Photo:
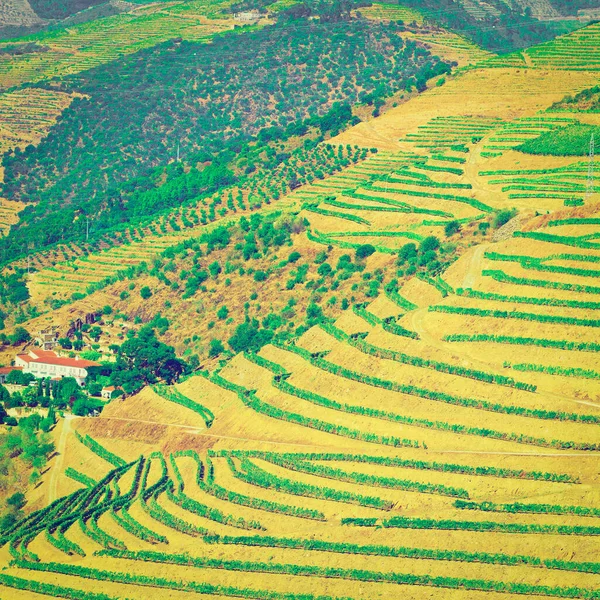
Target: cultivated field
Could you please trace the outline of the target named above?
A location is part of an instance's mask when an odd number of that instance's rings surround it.
[[[173,386],[157,385],[125,400],[112,401],[98,418],[62,419],[53,432],[59,450],[37,488],[29,493],[29,517],[4,533],[0,582],[10,598],[160,599],[238,597],[277,600],[324,598],[490,600],[600,597],[600,487],[598,468],[600,445],[600,283],[600,205],[597,187],[587,189],[587,158],[524,155],[516,147],[542,133],[559,130],[584,116],[543,112],[555,101],[597,82],[591,47],[600,30],[597,25],[523,54],[468,70],[377,118],[358,124],[315,152],[285,166],[268,178],[261,174],[246,185],[160,218],[142,235],[129,233],[109,250],[42,257],[30,282],[34,305],[88,288],[124,268],[142,263],[220,218],[277,208],[306,217],[303,257],[313,259],[317,249],[352,251],[369,242],[379,251],[365,260],[365,274],[373,274],[403,246],[435,234],[454,261],[443,273],[398,274],[398,286],[384,286],[369,303],[353,301],[339,318],[312,327],[291,342],[267,344],[257,353],[240,353]],[[201,321],[190,310],[173,315],[172,330],[189,334]],[[309,165],[293,193],[279,193],[293,165]],[[116,288],[110,286],[86,297],[87,307],[100,309]],[[517,208],[519,217],[491,232],[498,211]],[[463,230],[446,236],[445,225],[456,220]],[[580,68],[585,51],[592,57],[591,70]],[[235,270],[229,293],[238,295]]]
[[[208,41],[216,33],[234,28],[234,20],[219,12],[228,3],[209,3],[204,0],[194,0],[190,2],[163,2],[141,7],[129,12],[66,28],[36,34],[19,40],[23,42],[34,42],[48,50],[26,53],[18,56],[0,55],[0,87],[4,89],[14,87],[26,82],[38,82],[83,71],[111,61],[124,54],[130,54],[176,37],[194,41]]]

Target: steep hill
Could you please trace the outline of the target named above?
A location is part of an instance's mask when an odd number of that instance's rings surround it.
[[[81,94],[37,147],[6,155],[7,191],[37,198],[6,240],[26,241],[34,215],[59,242],[35,251],[6,243],[2,279],[4,361],[30,346],[11,336],[56,325],[64,352],[106,361],[89,386],[121,385],[126,397],[95,401],[99,416],[72,415],[83,400],[63,383],[54,388],[18,387],[21,397],[66,411],[50,429],[57,454],[41,453],[42,472],[18,509],[4,503],[0,532],[0,595],[17,598],[65,597],[89,600],[229,597],[286,600],[593,598],[599,595],[600,439],[599,329],[600,185],[587,183],[590,165],[584,153],[563,151],[600,127],[600,113],[590,110],[599,71],[600,26],[594,24],[548,43],[495,57],[456,34],[427,25],[416,12],[407,32],[392,22],[402,9],[364,6],[350,22],[310,21],[291,38],[287,22],[242,36],[225,36],[212,46],[171,42],[57,82],[52,94]],[[119,182],[119,193],[96,216],[112,226],[88,236],[84,188],[97,205],[108,197],[96,172],[104,165],[106,188]],[[261,41],[233,64],[225,70],[199,58],[238,39]],[[117,104],[128,107],[137,129],[119,131]],[[435,65],[435,78],[406,90],[406,81]],[[441,58],[461,53],[468,68],[448,70]],[[367,89],[375,70],[385,67],[397,75]],[[39,208],[52,212],[66,233],[58,237]],[[186,110],[161,98],[167,88]],[[309,117],[305,130],[282,130]],[[37,84],[18,92],[35,94],[49,86]],[[171,382],[169,364],[186,372]],[[1,429],[28,436],[25,425]],[[88,160],[74,156],[81,146],[90,150]],[[216,141],[240,144],[225,153]],[[75,333],[74,321],[94,318]],[[244,84],[229,91],[225,78]],[[123,215],[124,224],[110,223],[111,215]],[[149,364],[165,377],[149,377]],[[278,47],[285,62],[273,62]],[[10,409],[22,419],[26,408]]]

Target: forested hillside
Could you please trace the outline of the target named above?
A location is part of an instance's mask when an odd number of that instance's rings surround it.
[[[102,213],[104,228],[134,216],[138,217],[153,213],[155,206],[145,207],[143,192],[156,186],[162,175],[154,169],[176,158],[178,152],[190,170],[188,178],[201,177],[195,169],[208,161],[231,172],[219,171],[224,182],[251,172],[271,155],[248,147],[304,134],[310,128],[333,133],[352,120],[351,106],[360,103],[376,104],[399,90],[423,90],[429,78],[448,72],[450,66],[415,42],[402,40],[402,26],[394,23],[374,23],[359,19],[338,22],[298,19],[250,33],[225,35],[209,45],[184,42],[170,42],[112,63],[110,70],[102,67],[56,82],[54,88],[86,96],[75,100],[41,145],[5,155],[3,162],[5,170],[4,195],[13,200],[25,198],[38,204],[25,210],[20,224],[2,244],[10,244],[26,238],[37,246],[54,242],[65,234],[63,218],[77,210],[91,215]],[[211,185],[195,185],[194,194],[210,190]],[[62,207],[60,217],[54,221],[58,204]]]

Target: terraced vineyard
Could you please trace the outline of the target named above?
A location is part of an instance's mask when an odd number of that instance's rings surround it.
[[[530,140],[536,138],[545,133],[550,132],[577,122],[576,119],[571,119],[563,117],[540,115],[534,117],[525,117],[509,123],[494,132],[487,138],[481,155],[486,158],[493,158],[501,155],[507,151],[513,149]]]
[[[37,82],[86,70],[111,61],[123,54],[130,54],[176,37],[196,41],[210,40],[215,33],[233,28],[233,20],[219,14],[219,7],[226,7],[225,3],[221,4],[209,3],[204,0],[195,0],[185,3],[177,2],[140,7],[129,13],[125,13],[79,25],[22,38],[22,42],[33,42],[48,49],[44,52],[26,53],[18,56],[0,55],[0,79],[2,89],[11,88],[26,82]]]
[[[588,164],[580,161],[572,162],[560,167],[543,169],[505,169],[486,171],[481,171],[480,175],[486,178],[489,185],[507,195],[508,200],[523,202],[527,204],[535,203],[536,208],[559,210],[562,206],[574,206],[583,205],[587,187]]]
[[[9,93],[0,94],[0,152],[19,147],[24,150],[27,145],[36,143],[45,136],[63,110],[71,103],[73,97],[64,93],[45,90],[22,90]]]
[[[600,67],[600,25],[596,23],[577,31],[537,46],[518,52],[498,57],[494,57],[485,62],[486,66],[509,67],[521,67],[546,68],[576,71],[597,71]]]
[[[363,16],[377,20],[382,19],[397,20],[401,20],[408,24],[413,23],[419,25],[423,25],[424,16],[419,11],[403,6],[376,2],[368,7],[361,7],[360,12]]]
[[[463,597],[515,596],[592,598],[598,589],[600,566],[592,558],[600,530],[594,492],[600,409],[589,374],[594,367],[598,325],[594,264],[600,260],[598,217],[559,219],[489,247],[480,265],[476,257],[464,256],[445,272],[446,298],[419,280],[346,313],[335,323],[314,327],[293,343],[268,345],[258,353],[239,354],[222,369],[195,376],[173,388],[158,388],[146,418],[131,418],[136,398],[109,405],[98,419],[73,421],[77,433],[67,433],[69,478],[60,480],[59,489],[69,493],[6,532],[4,539],[13,563],[0,574],[1,586],[50,595],[95,592],[100,584],[107,597],[137,598],[174,592],[268,598],[348,597],[348,582],[361,582],[350,598]]]
[[[90,287],[114,276],[120,271],[124,271],[138,266],[143,262],[150,264],[152,260],[168,247],[174,245],[183,238],[179,236],[172,235],[152,238],[114,247],[90,256],[84,256],[43,269],[33,274],[30,279],[29,284],[33,304],[41,306],[46,298],[59,299],[69,298],[73,294],[86,293]]]
[[[413,98],[394,96],[399,105],[324,142],[273,147],[283,153],[276,168],[247,169],[239,181],[208,196],[170,197],[151,220],[78,245],[64,243],[29,257],[31,305],[46,313],[18,323],[32,331],[66,316],[69,320],[110,305],[112,315],[127,313],[128,324],[107,319],[99,348],[118,329],[113,341],[161,315],[169,330],[158,334],[185,359],[198,351],[194,369],[172,386],[160,380],[123,399],[108,401],[98,417],[61,416],[51,433],[57,447],[37,485],[28,490],[24,516],[0,532],[0,596],[18,600],[59,597],[88,600],[235,597],[269,600],[394,599],[505,600],[513,598],[600,598],[598,457],[600,450],[600,265],[600,189],[587,190],[588,163],[580,158],[526,154],[521,144],[594,115],[545,113],[550,104],[597,80],[593,43],[599,30],[594,24],[566,38],[464,70]],[[185,18],[196,28],[198,3],[143,7],[121,19]],[[359,10],[373,18],[410,19],[403,7],[377,4]],[[235,221],[228,244],[209,243],[203,234]],[[84,301],[52,311],[50,301],[90,292]],[[273,251],[263,240],[287,231]],[[484,4],[463,1],[476,18]],[[138,299],[145,284],[153,285],[150,298]],[[580,69],[585,52],[590,56],[589,71]],[[15,217],[0,215],[0,227]],[[128,281],[113,281],[129,269]],[[267,329],[279,317],[282,328]]]

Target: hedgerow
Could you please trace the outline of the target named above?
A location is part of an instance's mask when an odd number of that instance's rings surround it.
[[[574,367],[564,367],[525,363],[521,364],[511,364],[509,367],[515,370],[526,372],[533,372],[546,373],[552,375],[590,379],[600,379],[600,372],[589,369],[586,369]]]
[[[456,288],[456,294],[460,296],[504,302],[509,302],[549,306],[591,309],[596,310],[600,310],[600,302],[581,301],[555,298],[539,297],[508,296],[502,294],[487,292],[483,292],[471,289]]]
[[[151,530],[140,523],[129,514],[127,507],[123,507],[118,514],[113,508],[110,512],[111,515],[118,524],[129,533],[142,540],[151,544],[164,543],[168,543],[168,539],[166,537]]]
[[[540,504],[526,504],[522,503],[498,504],[491,502],[477,502],[457,500],[453,503],[456,508],[489,512],[496,512],[516,514],[542,514],[565,515],[572,515],[586,517],[596,517],[600,516],[600,509],[589,507]]]
[[[78,471],[71,467],[67,467],[65,471],[65,476],[71,478],[87,487],[92,487],[96,485],[97,481],[85,474]]]
[[[535,313],[529,313],[517,311],[506,311],[457,306],[441,305],[434,305],[429,307],[429,312],[435,312],[483,317],[488,317],[505,319],[509,318],[536,322],[591,327],[600,327],[600,319],[584,319],[580,318],[551,315],[547,315]]]
[[[529,346],[535,346],[565,350],[593,352],[600,352],[600,344],[589,342],[575,342],[564,340],[556,340],[541,338],[537,338],[506,336],[490,334],[476,334],[472,335],[466,334],[452,334],[444,337],[444,341],[453,342],[489,342]]]
[[[526,232],[516,231],[513,236],[524,238],[555,243],[589,249],[600,249],[600,244],[598,243],[590,242],[581,237],[571,236],[562,236],[536,231],[532,231]]]
[[[305,203],[302,207],[304,210],[318,214],[339,218],[366,225],[370,226],[371,222],[364,218],[359,216],[347,213],[325,209],[320,207],[316,204]]]
[[[392,302],[396,303],[399,307],[407,311],[417,310],[418,306],[403,297],[395,290],[391,289],[386,286],[385,290],[385,294]]]
[[[422,529],[467,531],[480,532],[490,532],[520,534],[551,534],[585,536],[595,536],[600,535],[600,527],[590,526],[576,526],[562,525],[509,523],[485,521],[462,521],[447,519],[427,519],[398,516],[382,521],[381,525],[386,528]]]
[[[417,333],[409,330],[395,322],[393,317],[382,319],[377,316],[366,309],[364,305],[360,304],[355,304],[353,307],[353,312],[365,320],[370,324],[374,326],[381,325],[384,330],[395,335],[416,339],[420,339]]]
[[[75,431],[75,435],[78,440],[96,454],[111,464],[116,467],[121,467],[126,465],[126,462],[121,458],[109,451],[88,435],[82,436],[79,432]]]
[[[487,428],[480,428],[472,427],[440,421],[435,421],[410,417],[391,412],[338,402],[312,392],[298,388],[288,383],[284,377],[273,377],[273,385],[282,391],[318,405],[351,414],[371,417],[402,424],[429,429],[451,432],[456,434],[471,435],[544,447],[565,448],[576,448],[584,450],[593,450],[599,446],[593,444],[556,440],[548,440],[521,434],[502,432]],[[278,346],[283,349],[295,352],[309,360],[310,353],[306,356],[302,350],[294,346]],[[277,364],[278,369],[282,368]],[[420,444],[416,443],[415,448]]]
[[[162,397],[172,402],[174,402],[192,410],[201,416],[204,421],[207,428],[212,426],[215,417],[211,410],[185,396],[174,387],[170,387],[163,384],[158,384],[151,387],[155,392]]]
[[[548,227],[551,227],[565,225],[600,225],[600,218],[578,218],[575,217],[571,218],[567,218],[550,220],[547,224]]]
[[[81,556],[85,556],[85,553],[79,545],[66,538],[63,531],[59,527],[54,536],[48,528],[45,531],[46,540],[58,549],[68,555],[72,555],[76,554]]]
[[[482,272],[482,276],[488,276],[499,282],[520,285],[570,291],[587,293],[600,294],[600,287],[569,283],[544,280],[540,280],[510,276],[502,271],[498,270],[484,270]]]

